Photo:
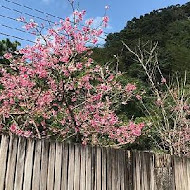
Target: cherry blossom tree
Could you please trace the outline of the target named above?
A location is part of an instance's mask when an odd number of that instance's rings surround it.
[[[136,92],[136,88],[135,84],[122,85],[118,80],[119,73],[112,71],[107,67],[102,67],[97,64],[90,58],[91,50],[88,43],[96,44],[99,36],[103,33],[102,28],[107,26],[109,19],[106,15],[102,19],[101,28],[92,29],[93,19],[90,19],[84,22],[85,11],[74,11],[72,19],[68,17],[51,27],[44,36],[39,29],[39,25],[31,19],[28,23],[24,18],[20,18],[20,21],[25,22],[25,29],[40,35],[33,46],[28,46],[19,50],[17,53],[21,55],[16,58],[9,53],[3,56],[11,62],[8,68],[1,67],[0,72],[1,76],[0,81],[1,86],[0,91],[0,124],[2,132],[10,132],[21,136],[39,138],[50,138],[62,140],[70,140],[79,142],[103,145],[121,145],[132,142],[139,136],[144,125],[143,123],[136,124],[132,121],[125,123],[120,120],[116,114],[115,105],[123,103],[127,103],[131,98],[142,99]]]

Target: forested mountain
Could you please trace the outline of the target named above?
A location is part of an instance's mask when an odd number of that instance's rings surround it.
[[[122,41],[124,41],[127,45],[133,49],[138,45],[139,41],[144,45],[147,41],[152,42],[158,42],[158,59],[162,69],[163,73],[167,76],[176,73],[183,75],[185,70],[190,71],[190,2],[181,6],[177,5],[153,11],[138,18],[134,18],[126,23],[124,29],[117,33],[112,33],[107,36],[106,43],[104,48],[94,48],[94,59],[100,62],[104,63],[110,61],[116,62],[113,55],[118,55],[119,61],[120,61],[119,68],[123,70],[127,71],[128,75],[132,77],[139,78],[144,80],[144,77],[138,65],[134,60],[132,55],[125,48],[123,49]]]

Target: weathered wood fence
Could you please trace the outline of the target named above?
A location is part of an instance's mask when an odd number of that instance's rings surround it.
[[[32,140],[28,139],[2,135],[0,138],[0,190],[84,190],[190,190],[190,160],[186,158],[180,158],[167,155],[156,155],[151,153],[141,152],[132,152],[124,150],[108,149],[102,148],[76,145],[54,142],[48,142],[41,140]]]

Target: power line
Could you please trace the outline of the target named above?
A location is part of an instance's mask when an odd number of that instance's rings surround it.
[[[15,2],[10,0],[3,0],[9,3],[14,4],[18,6],[23,7],[30,10],[35,11],[39,13],[47,15],[53,17],[57,19],[64,19],[58,16],[53,15],[51,14],[38,9],[33,8],[20,3]]]
[[[0,32],[0,34],[4,36],[13,38],[18,39],[24,41],[30,42],[31,43],[35,43],[36,45],[36,42],[26,39],[16,36],[8,34],[6,34],[2,32]]]
[[[49,20],[36,16],[35,16],[31,14],[20,11],[16,9],[12,9],[3,5],[0,5],[2,8],[12,11],[19,13],[23,15],[24,15],[24,14],[33,18],[35,18],[45,21],[49,23],[51,23],[55,24],[55,22]],[[10,19],[13,20],[17,21],[19,20],[15,19],[14,18],[3,15],[0,14],[1,17],[10,18],[8,19],[12,18]],[[41,29],[45,29],[47,30],[50,28],[37,26]],[[101,36],[96,37],[104,40],[107,39]],[[21,21],[21,22],[26,23],[28,22]]]
[[[1,35],[8,37],[10,37],[24,41],[30,42],[34,44],[38,44],[37,43],[31,40],[25,39],[21,37],[8,34],[6,34],[2,32],[0,32]],[[40,37],[40,35],[36,35],[30,32],[20,29],[16,28],[17,27],[14,28],[10,26],[0,23],[0,26],[13,30],[16,30],[24,33],[28,33],[34,35],[38,37]],[[101,44],[94,44],[91,42],[86,42],[89,43],[93,45],[98,47],[99,46],[104,46]],[[54,40],[50,38],[49,38],[47,39]]]
[[[39,36],[34,33],[20,29],[15,27],[15,28],[12,27],[5,24],[0,23],[1,26],[7,28],[14,30],[16,30],[20,32],[31,34],[37,36]]]
[[[15,18],[4,15],[0,14],[0,17],[8,19],[13,21],[20,22],[26,24],[27,24],[27,22],[20,20],[22,21],[18,21],[18,19],[15,19]],[[38,26],[39,28],[44,29],[44,28],[47,29],[44,27],[45,28]]]
[[[12,11],[16,12],[20,14],[29,16],[34,18],[39,19],[43,21],[47,21],[46,22],[55,24],[55,22],[42,18],[38,16],[35,16],[31,14],[17,10],[18,9],[12,9],[6,6],[2,5],[0,5],[2,8]]]
[[[58,16],[56,16],[47,12],[37,9],[30,7],[20,3],[12,1],[13,0],[3,0],[6,2],[16,5],[20,7],[23,7],[30,10],[43,14],[47,16],[50,16],[54,18],[64,20],[64,19]],[[104,32],[104,34],[108,35],[110,33]],[[83,24],[82,26],[84,26]]]
[[[0,25],[7,28],[16,30],[22,32],[28,33],[34,35],[39,36],[41,35],[37,35],[31,32],[27,31],[14,27],[14,28],[10,26],[3,24],[0,23]],[[1,17],[12,20],[16,22],[20,22],[16,19],[15,18],[0,14],[0,18]],[[50,28],[43,27],[45,28],[38,26],[39,28],[43,29],[47,29],[47,30]],[[21,22],[26,24],[28,22],[22,21],[19,21]],[[62,33],[61,33],[60,34],[67,36],[69,35]],[[92,42],[87,42],[93,44],[94,45]],[[101,38],[104,39],[105,41],[105,38]]]
[[[1,7],[10,11],[14,11],[15,12],[23,15],[24,14],[34,18],[40,19],[49,23],[53,23],[55,22],[36,16],[35,16],[31,14],[22,12],[22,11],[2,5],[0,5]],[[15,4],[15,5],[22,6],[28,9],[37,11],[37,12],[49,15],[53,17],[61,19],[61,18],[39,10],[28,7],[29,6],[22,5],[18,3],[8,0],[4,0],[4,1]],[[0,23],[1,26],[12,30],[16,30],[20,32],[27,33],[38,36],[40,36],[28,31],[23,30],[16,27],[9,26],[5,24],[2,24]],[[33,43],[37,43],[31,40],[25,39],[24,38],[12,35],[1,32],[0,34],[5,36],[10,37],[24,41],[30,42]],[[8,19],[13,21],[25,23],[26,24],[27,22],[22,20],[18,21],[19,20],[12,17],[0,14],[0,17]],[[92,44],[97,47],[99,46],[103,46],[103,44],[95,44],[91,42],[87,42]],[[48,30],[49,28],[38,26],[41,29],[46,29]],[[104,39],[104,40],[106,39],[100,36],[96,38],[99,38]],[[62,35],[66,35],[67,36],[66,34],[61,33]]]

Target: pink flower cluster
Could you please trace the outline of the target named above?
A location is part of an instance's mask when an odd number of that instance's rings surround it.
[[[20,129],[19,130],[15,124],[12,124],[10,127],[10,131],[14,134],[18,135],[19,136],[27,137],[27,138],[31,136],[32,134],[32,132],[30,131],[24,131]]]
[[[126,126],[119,119],[115,112],[113,104],[117,102],[127,102],[135,93],[136,87],[133,83],[125,86],[116,81],[115,73],[108,69],[95,64],[90,57],[91,49],[87,46],[89,42],[96,43],[99,37],[102,33],[102,29],[92,29],[93,19],[86,21],[86,25],[81,27],[79,24],[83,19],[86,11],[74,11],[74,22],[69,18],[62,20],[52,28],[48,30],[47,35],[43,36],[45,43],[39,38],[34,46],[28,46],[18,51],[24,56],[18,58],[14,58],[11,62],[11,73],[5,69],[1,69],[0,83],[3,87],[0,91],[0,122],[4,126],[9,125],[10,121],[13,123],[10,127],[11,132],[18,135],[28,137],[32,136],[41,138],[42,136],[46,138],[57,135],[60,138],[66,138],[76,135],[80,132],[81,140],[85,143],[100,143],[103,136],[117,143],[128,143],[134,141],[137,136],[139,136],[144,125],[142,124],[135,124],[131,122]],[[33,20],[25,25],[27,30],[35,29],[38,26]],[[109,19],[106,15],[103,19],[103,26],[107,25]],[[12,59],[11,54],[5,54],[6,59]]]
[[[130,83],[128,84],[127,85],[125,88],[128,93],[130,93],[134,91],[135,89],[136,91],[136,86],[133,84]]]

